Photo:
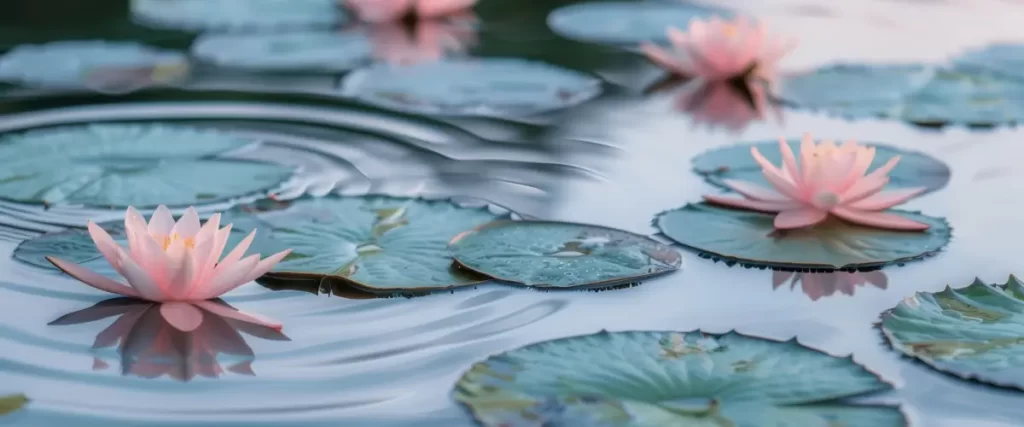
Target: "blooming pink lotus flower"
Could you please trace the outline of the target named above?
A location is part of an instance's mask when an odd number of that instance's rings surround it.
[[[823,221],[831,214],[850,222],[877,228],[900,230],[926,230],[928,225],[893,214],[882,211],[904,202],[925,191],[924,187],[911,188],[882,192],[889,179],[888,174],[897,164],[900,158],[896,155],[884,165],[866,175],[875,154],[875,148],[861,146],[850,140],[838,147],[830,140],[816,145],[809,133],[802,138],[799,165],[788,143],[780,137],[779,143],[783,161],[781,169],[774,166],[754,147],[750,150],[756,162],[761,166],[763,174],[775,190],[738,180],[722,180],[725,185],[746,198],[739,198],[715,195],[704,195],[705,199],[711,203],[764,212],[778,212],[773,224],[776,229],[793,229],[812,226]]]
[[[824,273],[798,273],[779,271],[774,271],[772,280],[773,284],[773,289],[777,289],[792,277],[790,284],[792,290],[800,281],[802,292],[815,301],[825,296],[831,296],[838,291],[846,295],[853,295],[856,287],[871,284],[881,289],[886,289],[888,284],[887,276],[882,271],[862,272],[846,272],[840,271]]]
[[[353,10],[360,19],[367,22],[376,23],[399,20],[411,13],[421,18],[437,18],[470,8],[476,4],[477,0],[345,0],[344,4]]]
[[[374,56],[393,65],[412,65],[439,60],[446,56],[463,54],[477,42],[476,17],[471,14],[460,14],[444,20],[428,20],[420,21],[411,29],[400,23],[390,22],[372,26],[368,30]]]
[[[128,208],[125,220],[125,231],[128,241],[128,252],[119,246],[108,233],[92,221],[88,221],[88,230],[99,251],[120,275],[126,279],[127,285],[99,274],[79,265],[54,257],[46,258],[58,268],[86,284],[101,290],[125,296],[158,302],[201,301],[215,298],[263,275],[290,253],[290,249],[273,255],[261,261],[259,253],[242,258],[255,236],[255,229],[226,256],[222,258],[232,225],[219,229],[220,214],[215,214],[201,226],[197,212],[191,206],[176,223],[167,207],[160,205],[148,224],[139,212],[132,207]]]
[[[721,81],[750,76],[770,81],[774,80],[776,63],[795,46],[795,42],[785,41],[769,36],[763,24],[740,17],[730,20],[713,17],[708,20],[692,20],[687,33],[674,27],[667,30],[668,38],[673,47],[670,51],[650,43],[641,44],[641,49],[651,61],[672,72],[686,77],[699,78],[708,81]]]

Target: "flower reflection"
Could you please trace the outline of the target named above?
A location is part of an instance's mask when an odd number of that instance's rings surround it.
[[[882,271],[860,272],[844,272],[840,271],[824,273],[798,273],[779,271],[774,271],[772,279],[773,289],[777,289],[788,280],[790,280],[791,289],[795,288],[799,281],[802,292],[815,301],[825,296],[830,296],[838,292],[852,296],[856,287],[871,284],[881,289],[886,289],[888,284],[887,276]]]
[[[269,340],[284,341],[290,340],[280,332],[218,300],[188,303],[174,302],[161,304],[130,298],[116,298],[103,301],[91,307],[67,314],[54,321],[49,325],[71,325],[91,322],[116,316],[116,321],[96,335],[92,348],[96,351],[115,346],[120,358],[122,375],[131,375],[143,378],[157,378],[165,375],[180,381],[188,382],[196,377],[217,378],[226,371],[244,375],[255,375],[250,364],[255,360],[255,353],[242,337],[242,333]],[[93,370],[105,369],[110,365],[99,356],[95,356]]]
[[[765,86],[760,84],[735,84],[731,82],[715,82],[687,87],[676,97],[675,105],[678,110],[689,114],[693,121],[694,127],[704,124],[711,128],[724,128],[731,132],[739,132],[745,129],[751,122],[763,120],[765,112],[770,109],[775,113],[777,118],[781,118],[780,113],[775,104],[771,103],[766,95]]]
[[[375,57],[393,65],[411,65],[439,60],[444,57],[464,54],[477,43],[477,17],[471,13],[467,12],[440,19],[405,21],[396,21],[381,23],[367,28]]]
[[[363,21],[375,23],[399,20],[405,17],[415,17],[428,19],[447,16],[470,9],[476,4],[478,0],[345,0],[341,2],[350,9]]]

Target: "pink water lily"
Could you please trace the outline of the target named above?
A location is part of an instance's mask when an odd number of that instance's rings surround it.
[[[345,0],[344,4],[355,12],[358,17],[365,22],[376,23],[399,20],[412,13],[421,18],[438,18],[471,8],[478,0]]]
[[[730,20],[713,17],[708,20],[693,20],[686,32],[676,28],[668,28],[667,35],[672,47],[668,50],[651,43],[643,43],[640,48],[652,62],[674,73],[690,78],[699,78],[709,81],[722,81],[747,76],[772,81],[775,76],[776,63],[795,46],[794,42],[770,36],[763,24],[741,17]]]
[[[876,150],[850,141],[838,146],[829,140],[817,145],[810,135],[805,135],[801,143],[799,164],[786,140],[780,138],[779,145],[783,160],[781,169],[772,164],[754,147],[750,148],[752,155],[761,168],[764,176],[774,189],[770,189],[752,183],[728,179],[722,183],[745,198],[705,194],[706,201],[716,204],[764,212],[778,212],[773,224],[776,229],[794,229],[812,226],[825,220],[830,214],[850,222],[876,228],[919,231],[929,229],[928,225],[891,213],[881,212],[925,192],[925,187],[909,188],[882,192],[889,181],[889,172],[899,163],[899,156],[895,156],[882,166],[867,174]]]
[[[440,60],[446,56],[463,54],[477,42],[476,17],[471,14],[458,14],[444,20],[425,20],[418,22],[415,28],[410,29],[399,23],[392,22],[375,25],[368,29],[374,56],[392,65],[412,65]]]
[[[263,275],[290,253],[291,249],[283,251],[261,260],[259,253],[242,258],[255,237],[255,229],[222,259],[231,229],[231,224],[219,229],[221,214],[215,214],[201,226],[197,212],[191,206],[176,223],[167,207],[160,205],[148,223],[134,207],[128,208],[125,220],[125,230],[128,241],[127,251],[116,243],[108,233],[92,221],[88,221],[88,230],[98,250],[125,280],[125,284],[94,272],[82,266],[54,257],[46,257],[56,267],[86,284],[101,290],[125,296],[159,302],[176,302],[201,301],[215,298]]]

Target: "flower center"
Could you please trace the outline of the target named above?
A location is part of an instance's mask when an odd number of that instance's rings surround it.
[[[830,209],[838,205],[840,200],[839,196],[835,193],[830,191],[821,191],[816,194],[813,201],[814,205],[822,209]]]
[[[738,32],[737,28],[735,25],[730,24],[726,25],[725,25],[723,30],[724,34],[728,37],[735,37]]]
[[[194,249],[195,245],[195,239],[192,237],[187,238],[183,238],[176,233],[175,234],[163,237],[162,242],[162,248],[165,252],[175,241],[182,240],[185,247],[189,249]],[[156,240],[161,241],[158,237]]]

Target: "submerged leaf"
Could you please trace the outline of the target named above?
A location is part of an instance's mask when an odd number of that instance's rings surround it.
[[[30,401],[24,394],[11,394],[13,395],[0,396],[0,416],[8,415],[20,409]]]
[[[198,205],[222,201],[266,191],[278,187],[291,177],[294,168],[276,164],[255,162],[219,157],[225,153],[256,143],[221,131],[155,124],[92,124],[37,130],[0,137],[0,157],[6,162],[0,170],[0,198],[24,203],[55,204],[81,204],[99,207],[123,208],[130,205],[143,209],[163,204],[171,206]]]
[[[454,399],[468,407],[478,422],[487,427],[530,425],[600,426],[604,427],[723,426],[752,427],[769,425],[781,427],[828,426],[861,427],[896,427],[908,425],[898,407],[848,404],[839,399],[892,389],[887,383],[849,358],[839,358],[802,346],[795,341],[777,342],[733,333],[715,335],[698,332],[628,332],[609,332],[559,339],[535,344],[492,357],[471,367],[455,385]]]
[[[537,221],[496,221],[460,235],[448,246],[457,262],[469,269],[503,281],[543,288],[610,287],[673,271],[681,265],[681,257],[676,251],[651,239],[620,230],[591,225]]]
[[[849,269],[872,269],[891,264],[907,262],[937,253],[950,241],[951,229],[944,219],[934,218],[915,213],[900,211],[891,212],[930,225],[930,229],[920,232],[894,231],[860,226],[832,218],[814,227],[794,230],[775,230],[773,223],[774,215],[756,212],[718,207],[701,202],[661,213],[655,219],[655,225],[664,235],[686,247],[725,261],[786,270],[813,269],[827,271]]]
[[[989,286],[978,281],[964,288],[956,289],[949,288],[937,293],[920,292],[915,296],[907,299],[882,316],[881,329],[892,347],[903,354],[915,358],[940,371],[950,373],[964,379],[976,380],[994,385],[1024,390],[1024,284],[1012,275],[1006,284]]]

